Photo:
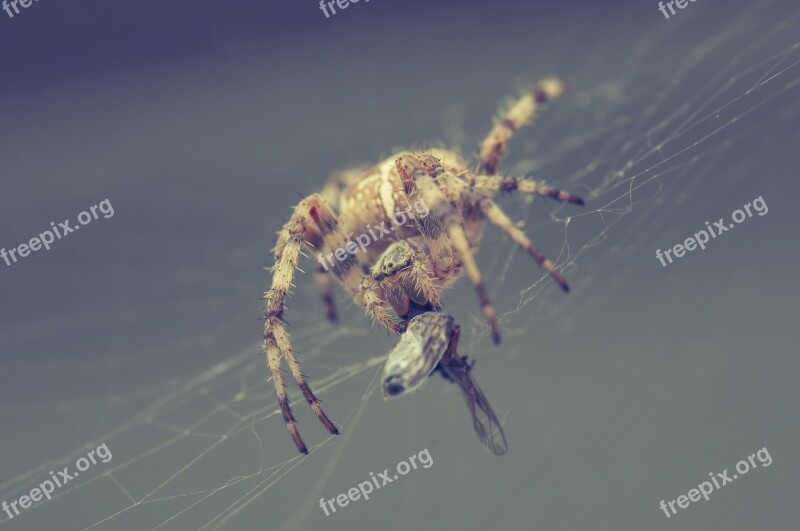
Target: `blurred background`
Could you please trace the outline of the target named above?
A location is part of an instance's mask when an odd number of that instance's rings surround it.
[[[314,530],[389,529],[789,529],[795,527],[800,434],[797,409],[797,210],[800,125],[800,9],[791,0],[695,2],[666,20],[654,2],[435,2],[376,0],[354,4],[327,19],[316,2],[40,1],[11,18],[0,12],[0,247],[11,249],[108,198],[115,216],[96,220],[11,266],[0,261],[0,501],[11,502],[104,442],[113,455],[12,520],[0,512],[1,529],[170,529]],[[300,198],[319,189],[332,170],[383,160],[397,149],[448,145],[472,156],[505,98],[556,74],[575,87],[514,138],[503,172],[533,176],[586,197],[586,208],[508,195],[498,201],[567,275],[574,290],[566,297],[496,229],[488,227],[478,259],[504,331],[504,344],[492,346],[472,289],[464,279],[447,294],[446,308],[462,326],[461,353],[476,360],[474,375],[504,424],[510,452],[498,458],[483,451],[457,388],[436,377],[417,393],[384,403],[379,388],[380,359],[397,340],[370,324],[342,290],[336,291],[341,323],[327,324],[311,275],[298,273],[287,319],[304,370],[343,434],[331,439],[290,386],[301,433],[314,451],[298,457],[281,419],[261,347],[261,302],[276,233]],[[761,195],[770,208],[664,269],[654,256]],[[317,504],[428,448],[433,463],[326,517]],[[774,459],[668,519],[658,507],[765,446]]]

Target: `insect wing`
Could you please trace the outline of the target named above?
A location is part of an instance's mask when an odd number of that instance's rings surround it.
[[[508,448],[504,433],[493,409],[478,385],[473,379],[465,362],[457,357],[452,357],[445,362],[444,359],[441,365],[453,381],[457,383],[461,389],[464,399],[472,417],[474,428],[482,444],[487,450],[496,455],[502,455],[506,453]]]

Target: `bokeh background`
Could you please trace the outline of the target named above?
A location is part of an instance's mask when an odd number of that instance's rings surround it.
[[[800,10],[792,0],[696,2],[666,21],[653,2],[479,2],[361,1],[327,20],[314,2],[40,1],[10,20],[0,11],[0,247],[11,248],[108,197],[116,211],[0,272],[0,500],[12,501],[104,441],[114,456],[11,521],[0,513],[2,529],[211,529],[275,530],[430,529],[791,529],[796,527],[798,456],[797,198]],[[376,386],[376,358],[396,341],[370,324],[339,290],[340,325],[326,323],[310,274],[299,274],[287,317],[305,370],[343,434],[331,439],[294,392],[301,433],[314,450],[308,458],[298,457],[279,415],[259,344],[261,292],[266,288],[274,235],[300,197],[318,189],[332,170],[386,158],[397,148],[447,144],[472,154],[503,98],[551,73],[569,80],[575,88],[515,139],[505,169],[510,174],[531,173],[587,197],[586,209],[508,196],[500,202],[566,271],[574,290],[565,297],[496,229],[487,230],[479,259],[506,335],[500,348],[490,344],[472,290],[464,280],[448,295],[447,308],[463,326],[461,352],[477,360],[474,374],[504,423],[510,451],[499,459],[481,449],[457,389],[437,378],[412,396],[384,403]],[[761,195],[770,209],[664,269],[654,252],[669,247]],[[426,447],[434,463],[327,517],[317,506]],[[658,507],[764,446],[774,460],[667,519]]]

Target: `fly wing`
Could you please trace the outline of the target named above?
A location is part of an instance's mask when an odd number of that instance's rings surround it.
[[[464,399],[472,417],[474,428],[483,446],[492,453],[499,456],[505,454],[508,448],[504,433],[493,409],[480,388],[470,374],[470,370],[465,361],[457,356],[453,356],[442,360],[440,365],[454,382],[461,388]]]

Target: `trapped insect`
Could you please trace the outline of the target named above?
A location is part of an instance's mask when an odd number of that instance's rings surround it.
[[[581,205],[584,201],[572,194],[523,177],[506,177],[495,175],[509,140],[518,129],[531,123],[540,105],[565,93],[565,83],[551,77],[515,101],[497,120],[483,143],[474,169],[455,151],[434,149],[423,152],[406,151],[395,154],[374,166],[347,170],[333,174],[321,191],[302,199],[278,235],[271,288],[265,294],[264,349],[285,423],[298,451],[307,454],[307,448],[299,434],[289,402],[280,362],[284,359],[294,379],[314,413],[331,434],[339,434],[336,426],[325,414],[300,369],[283,318],[286,300],[304,245],[320,262],[334,250],[336,261],[328,261],[330,268],[318,267],[315,274],[329,320],[336,320],[330,276],[334,276],[374,321],[401,335],[416,315],[441,310],[441,293],[465,272],[472,283],[495,343],[500,343],[500,331],[475,258],[486,220],[499,227],[537,262],[565,292],[570,288],[551,260],[547,259],[492,199],[499,191],[517,191]],[[465,391],[472,416],[487,417],[474,425],[486,447],[498,454],[505,452],[505,440],[488,403],[472,380],[462,360],[453,353],[440,368]],[[376,226],[389,226],[396,215],[423,203],[427,215],[410,217],[364,247],[363,252],[356,252],[358,237]],[[489,430],[488,435],[481,435],[478,425]]]
[[[470,374],[473,365],[468,364],[465,357],[458,357],[457,350],[460,327],[454,324],[452,316],[436,312],[426,312],[410,319],[406,330],[388,356],[383,373],[383,394],[385,399],[395,398],[420,388],[431,373],[438,370],[445,379],[459,385],[473,420],[474,429],[485,448],[496,455],[503,455],[507,450],[507,444],[503,430],[490,404]]]

